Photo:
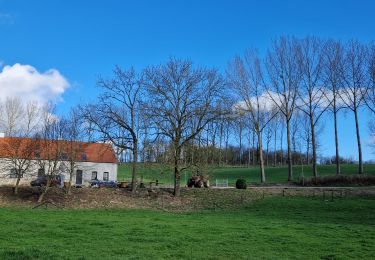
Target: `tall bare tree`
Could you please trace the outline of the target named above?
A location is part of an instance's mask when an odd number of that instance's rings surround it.
[[[298,93],[299,97],[298,108],[308,116],[310,125],[312,150],[312,169],[314,178],[318,176],[317,165],[317,159],[316,130],[316,126],[324,112],[329,108],[330,104],[326,98],[326,90],[324,87],[322,74],[323,72],[324,58],[323,53],[324,47],[322,42],[318,38],[312,37],[308,37],[299,41],[298,61],[301,72],[302,78]]]
[[[278,133],[280,129],[279,128],[281,124],[280,123],[280,115],[278,114],[279,115],[275,117],[274,120],[271,121],[271,125],[269,126],[273,131],[273,150],[274,148],[273,155],[273,166],[276,167],[277,163],[277,147]]]
[[[146,105],[146,114],[150,121],[155,133],[165,137],[171,141],[174,175],[174,196],[180,196],[180,184],[181,172],[186,168],[181,166],[181,155],[183,148],[201,132],[206,126],[210,122],[217,119],[219,115],[217,108],[218,102],[223,85],[222,80],[217,71],[193,66],[192,62],[188,60],[181,60],[172,58],[166,64],[150,67],[145,70],[146,84],[149,99]]]
[[[366,46],[359,42],[355,40],[351,40],[345,48],[344,57],[344,76],[343,78],[345,86],[339,93],[343,103],[345,103],[346,107],[352,111],[354,115],[355,120],[357,141],[358,149],[358,161],[359,159],[358,172],[359,174],[363,174],[363,169],[362,150],[359,126],[358,113],[360,108],[363,104],[369,87],[367,77],[368,77],[367,70],[367,65],[368,51]]]
[[[259,153],[260,179],[263,184],[266,180],[264,165],[262,135],[265,128],[276,114],[270,105],[270,102],[265,92],[263,76],[260,60],[256,51],[249,51],[245,53],[244,57],[236,57],[230,65],[227,71],[227,77],[228,83],[233,89],[239,103],[236,104],[236,109],[245,113],[248,113],[250,120],[250,124],[256,133]]]
[[[245,118],[246,116],[243,110],[239,109],[236,109],[235,113],[234,121],[233,121],[235,129],[234,129],[237,135],[236,136],[236,140],[238,143],[239,147],[238,152],[238,156],[237,161],[239,165],[243,165],[242,164],[244,145],[244,140],[245,126],[246,128],[245,121],[246,120]]]
[[[364,100],[366,104],[366,105],[371,112],[375,114],[375,44],[371,44],[369,48],[368,65],[368,72],[369,78],[368,76],[369,86]]]
[[[287,156],[288,164],[288,180],[293,181],[292,156],[291,131],[290,123],[296,107],[296,102],[299,84],[301,79],[301,74],[298,65],[297,41],[294,38],[282,37],[274,41],[272,48],[268,51],[267,60],[267,67],[269,82],[267,85],[267,92],[270,98],[278,108],[279,112],[283,115],[286,126],[287,144],[287,148],[288,152]]]
[[[97,132],[101,134],[103,139],[108,140],[114,145],[123,149],[132,151],[132,191],[135,192],[137,184],[136,169],[138,158],[139,132],[142,125],[138,122],[142,120],[141,106],[142,90],[142,75],[138,73],[132,67],[128,70],[123,70],[118,67],[114,68],[114,78],[108,80],[99,78],[98,85],[104,91],[99,97],[98,104],[89,105],[85,107],[84,117]]]
[[[330,40],[325,44],[324,51],[324,68],[323,70],[325,85],[329,91],[326,95],[331,105],[330,109],[333,114],[334,124],[335,146],[335,153],[336,173],[338,176],[341,172],[340,167],[340,162],[338,134],[337,116],[340,109],[343,108],[342,103],[340,99],[339,92],[343,85],[343,48],[341,43],[336,41]]]

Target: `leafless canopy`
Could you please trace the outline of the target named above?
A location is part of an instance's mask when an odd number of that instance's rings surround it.
[[[145,84],[148,94],[148,99],[145,105],[145,112],[155,134],[166,137],[171,141],[173,148],[173,157],[175,172],[175,195],[179,196],[180,190],[180,164],[182,148],[199,134],[208,123],[218,118],[220,110],[216,109],[220,101],[222,90],[222,80],[216,70],[194,67],[191,61],[187,60],[170,59],[166,64],[158,66],[150,67],[145,70]]]
[[[97,133],[101,134],[102,138],[106,141],[110,141],[113,145],[122,149],[132,150],[133,154],[132,188],[135,192],[136,184],[135,166],[138,156],[138,136],[141,125],[141,120],[142,114],[140,108],[142,92],[142,84],[143,82],[142,75],[137,74],[133,68],[127,70],[123,70],[118,67],[114,68],[114,77],[111,79],[99,79],[98,85],[103,91],[98,100],[98,104],[89,105],[84,108],[84,116],[89,127],[95,129]]]
[[[301,80],[301,73],[298,65],[298,43],[296,39],[287,37],[282,37],[279,39],[274,41],[273,45],[267,56],[266,64],[268,75],[267,93],[271,99],[278,108],[279,112],[284,116],[284,121],[286,122],[287,132],[288,158],[288,180],[293,180],[292,161],[290,131],[290,121],[295,110],[299,84]]]
[[[272,101],[269,98],[265,90],[264,84],[263,73],[261,66],[261,62],[258,56],[257,51],[253,50],[248,50],[243,57],[236,56],[227,69],[227,82],[233,91],[235,96],[234,99],[239,101],[235,105],[234,109],[241,113],[248,115],[250,121],[247,125],[253,129],[257,135],[259,156],[260,158],[261,182],[265,182],[265,175],[263,158],[262,135],[264,129],[272,119],[276,116],[277,112]]]

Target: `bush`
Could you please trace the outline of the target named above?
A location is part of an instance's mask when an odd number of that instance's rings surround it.
[[[332,175],[334,176],[330,176],[314,177],[302,180],[298,183],[301,185],[308,186],[341,186],[362,185],[375,185],[375,176],[361,175],[353,175],[349,176],[341,175]]]
[[[237,179],[236,184],[236,188],[239,189],[246,189],[247,187],[246,180],[244,179]]]

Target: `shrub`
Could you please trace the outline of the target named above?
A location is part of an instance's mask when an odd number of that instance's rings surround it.
[[[334,175],[332,176],[328,176],[314,177],[302,180],[298,183],[301,185],[308,186],[340,186],[361,185],[375,185],[375,176],[363,175],[353,175],[349,176],[341,175]]]
[[[236,188],[239,189],[246,189],[247,187],[246,180],[244,179],[237,179],[236,184]]]

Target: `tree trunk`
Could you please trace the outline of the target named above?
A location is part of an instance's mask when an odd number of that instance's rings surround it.
[[[138,158],[138,143],[136,139],[134,142],[133,140],[133,153],[132,170],[132,193],[134,193],[136,192],[136,188],[137,182],[136,184],[137,178],[136,173],[136,169]]]
[[[288,165],[288,181],[293,181],[293,177],[292,160],[291,144],[290,129],[290,122],[289,118],[286,122],[287,126],[287,147],[288,153],[287,157]]]
[[[51,181],[49,177],[48,176],[47,181],[46,187],[45,185],[43,192],[40,195],[38,199],[38,203],[44,202],[43,201],[44,197],[48,190],[49,190],[51,183]]]
[[[251,130],[249,130],[248,136],[249,140],[248,147],[248,158],[247,167],[250,167],[251,161]]]
[[[269,131],[267,134],[267,138],[266,151],[266,165],[268,168],[269,164],[269,146],[271,138],[270,134],[269,136]]]
[[[253,137],[252,152],[252,156],[253,166],[257,165],[256,164],[256,162],[255,149],[256,151],[255,146],[255,133],[253,130]]]
[[[250,167],[251,161],[251,148],[249,145],[248,152],[248,158],[247,167]]]
[[[284,158],[283,145],[283,135],[284,137],[283,132],[284,134],[283,129],[282,127],[281,133],[281,137],[280,142],[281,140],[280,145],[280,161],[282,166],[284,162]]]
[[[274,161],[273,166],[276,167],[277,161],[277,129],[275,129],[274,134]]]
[[[218,162],[219,168],[222,164],[222,147],[223,131],[223,125],[221,122],[220,127],[219,143],[219,156],[218,160],[219,158]]]
[[[336,102],[335,98],[334,100],[334,126],[335,138],[335,142],[336,158],[335,157],[336,165],[336,173],[337,175],[341,174],[339,156],[339,149],[338,136],[337,119]]]
[[[174,183],[174,196],[179,197],[180,195],[180,172],[178,166],[178,155],[176,154],[174,158],[174,176],[175,174]],[[177,154],[177,151],[176,152]]]
[[[225,164],[228,165],[228,152],[229,136],[229,127],[227,127],[226,131],[225,140],[226,138],[225,143]]]
[[[17,195],[18,193],[19,185],[20,181],[20,177],[17,177],[16,183],[14,189],[14,194]]]
[[[71,193],[71,188],[73,179],[74,169],[75,168],[71,168],[70,171],[69,181],[68,186],[67,194],[70,195]]]
[[[354,110],[355,119],[356,129],[357,141],[358,147],[358,151],[359,165],[358,172],[359,174],[363,174],[363,169],[362,154],[361,143],[359,127],[358,118],[358,113],[356,107]]]
[[[263,150],[262,143],[262,135],[260,131],[257,131],[258,141],[259,157],[259,161],[261,176],[261,183],[265,183],[266,180],[265,175],[264,164],[263,153],[262,148]]]
[[[242,124],[240,124],[239,140],[239,164],[242,165]]]
[[[310,135],[309,132],[307,137],[306,152],[306,157],[307,163],[305,164],[310,165]]]
[[[216,139],[217,129],[214,125],[213,127],[213,131],[212,140],[211,149],[212,151],[211,156],[212,156],[211,160],[211,164],[214,165],[216,156]]]
[[[315,130],[314,121],[312,113],[310,113],[310,119],[311,135],[312,145],[313,155],[312,168],[313,172],[313,176],[316,177],[318,176],[317,167],[317,156],[316,149],[315,134]]]
[[[209,146],[209,129],[207,129],[206,134],[206,150],[205,157],[206,165],[208,165],[210,151]]]

